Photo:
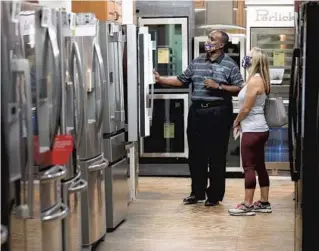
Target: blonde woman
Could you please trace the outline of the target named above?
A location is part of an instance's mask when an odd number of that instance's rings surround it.
[[[269,136],[269,129],[264,114],[264,109],[266,98],[270,91],[269,63],[267,54],[258,48],[254,48],[243,58],[242,65],[248,72],[249,76],[247,82],[238,95],[240,106],[240,111],[233,124],[234,136],[240,131],[242,133],[241,144],[242,163],[245,175],[245,197],[244,202],[229,210],[229,215],[255,215],[255,212],[260,212],[269,213],[272,211],[271,206],[268,200],[269,188],[269,177],[265,165],[265,159],[264,154],[265,144]],[[256,184],[256,177],[255,172],[257,173],[261,192],[260,200],[254,203],[253,200]]]

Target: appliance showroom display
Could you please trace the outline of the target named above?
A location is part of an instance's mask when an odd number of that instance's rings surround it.
[[[313,206],[313,201],[319,200],[319,113],[319,87],[317,77],[319,60],[318,56],[319,52],[318,46],[319,40],[319,35],[317,31],[319,23],[318,17],[319,11],[319,3],[309,3],[301,4],[300,2],[296,4],[296,39],[294,47],[291,82],[289,96],[289,150],[290,168],[292,179],[295,183],[295,227],[294,236],[295,240],[294,251],[310,251],[319,249],[318,234],[312,230],[319,225],[319,216],[316,210]]]
[[[270,62],[271,88],[271,96],[282,97],[288,113],[289,95],[289,90],[292,59],[295,35],[294,26],[294,11],[293,0],[290,5],[280,5],[280,3],[271,5],[258,5],[254,3],[246,3],[247,11],[247,51],[254,47],[258,47],[267,52]],[[288,148],[288,128],[285,126],[281,128],[270,128],[270,136],[268,140],[265,152],[266,162],[267,169],[289,171]]]

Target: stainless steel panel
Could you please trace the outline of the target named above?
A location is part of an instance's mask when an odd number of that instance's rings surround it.
[[[68,214],[68,207],[64,204],[59,204],[54,208],[44,212],[41,214],[42,226],[42,235],[43,249],[41,250],[47,250],[58,251],[62,250],[62,221]]]
[[[113,136],[109,138],[105,138],[103,139],[104,155],[107,160],[112,163],[118,160],[127,154],[125,147],[125,134],[123,131],[123,133]]]
[[[85,159],[90,159],[100,155],[102,152],[102,136],[101,134],[97,132],[97,124],[96,120],[89,120],[87,124],[86,125],[87,129],[86,134],[87,135],[86,138],[87,142],[86,143],[87,148],[86,151],[86,155]],[[81,158],[82,158],[81,154],[80,157]]]
[[[110,166],[106,169],[105,179],[106,183],[106,199],[107,205],[106,209],[107,219],[107,229],[114,229],[122,222],[126,219],[128,211],[129,194],[128,173],[129,166],[128,162],[128,158],[124,158],[124,159],[114,165]]]
[[[77,251],[81,250],[82,244],[82,237],[81,214],[81,192],[87,188],[87,182],[80,178],[81,176],[80,171],[72,180],[62,183],[62,192],[63,202],[67,205],[69,209],[69,213],[67,217],[63,221],[63,250],[68,251]]]
[[[104,94],[100,94],[102,89],[100,84],[105,81],[101,79],[102,74],[100,68],[103,63],[100,59],[100,52],[96,44],[98,40],[97,36],[98,26],[98,22],[94,15],[90,13],[81,14],[77,14],[76,18],[77,26],[75,34],[75,41],[78,43],[83,65],[84,83],[84,87],[86,95],[83,101],[84,107],[85,107],[84,118],[85,123],[84,134],[82,138],[79,150],[79,155],[81,160],[86,160],[98,156],[102,150],[101,140],[100,115],[100,111],[102,111],[104,99]]]
[[[83,191],[81,200],[82,222],[82,246],[90,246],[100,240],[105,235],[106,231],[105,199],[105,169],[108,165],[108,162],[104,158],[102,154],[96,158],[92,159],[88,161],[80,161],[82,177],[88,184],[87,190]]]
[[[11,216],[10,240],[11,244],[11,251],[32,250],[62,251],[62,221],[68,214],[68,207],[64,204],[60,202],[52,207],[48,210],[40,212],[40,198],[41,190],[35,181],[33,185],[34,189],[34,193],[33,218],[24,218],[19,215],[16,205],[15,206]]]
[[[66,176],[66,170],[65,166],[53,166],[53,167],[41,174],[40,175],[40,197],[41,211],[44,211],[49,209],[53,207],[60,202],[61,198],[60,189],[61,184],[61,180]]]
[[[63,181],[67,181],[73,178],[77,175],[78,172],[80,172],[80,168],[77,162],[78,162],[77,156],[75,156],[72,154],[67,164],[65,165],[67,173]],[[69,134],[74,135],[74,129],[72,128],[67,128],[66,130],[68,135]]]

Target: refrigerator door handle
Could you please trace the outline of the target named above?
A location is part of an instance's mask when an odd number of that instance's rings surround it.
[[[53,147],[54,141],[55,136],[58,134],[58,130],[60,125],[60,119],[61,111],[62,97],[61,93],[62,89],[62,84],[61,79],[59,76],[59,54],[60,54],[57,41],[57,35],[55,31],[50,27],[48,27],[47,30],[48,38],[49,42],[51,45],[50,47],[52,51],[53,57],[54,71],[55,79],[57,79],[59,83],[56,85],[56,97],[57,105],[56,110],[57,108],[56,119],[55,117],[52,123],[53,123],[53,130],[50,149]],[[46,55],[44,55],[45,59]]]
[[[78,180],[73,183],[72,184],[69,188],[69,190],[68,188],[69,193],[74,193],[79,192],[85,189],[86,188],[88,183],[84,180],[82,179],[80,179]]]
[[[150,121],[150,125],[151,127],[153,118],[154,102],[154,84],[151,84],[151,90],[150,99],[151,99],[150,104],[149,115]]]
[[[293,58],[291,72],[291,81],[289,91],[289,107],[288,111],[289,115],[288,117],[289,121],[288,131],[289,149],[289,155],[290,169],[291,177],[293,181],[297,181],[298,179],[298,173],[296,167],[295,157],[294,150],[296,146],[293,145],[295,144],[294,140],[297,136],[296,129],[296,114],[297,110],[296,103],[297,102],[296,97],[296,90],[298,82],[299,66],[300,54],[300,50],[299,48],[295,48],[293,52]]]
[[[62,219],[66,218],[69,212],[69,209],[66,204],[60,203],[58,208],[55,209],[59,209],[59,211],[55,213],[51,214],[52,212],[52,210],[48,210],[48,211],[41,214],[41,220],[44,221],[62,220]]]
[[[28,152],[27,159],[28,159],[27,163],[27,167],[26,171],[28,176],[28,194],[26,203],[28,207],[27,210],[29,212],[23,212],[22,214],[27,217],[32,217],[33,213],[33,199],[34,201],[33,192],[34,187],[33,180],[33,172],[34,168],[33,163],[33,132],[32,113],[32,109],[31,105],[32,101],[31,88],[31,79],[30,64],[27,59],[12,59],[11,64],[11,68],[13,72],[20,72],[24,74],[24,80],[26,96],[26,101],[25,114],[26,118],[27,142]]]
[[[89,172],[93,172],[105,169],[107,166],[108,168],[109,163],[105,158],[102,163],[94,164],[89,166],[88,169]]]
[[[122,46],[122,42],[121,40],[117,42],[117,53],[118,77],[118,82],[119,100],[119,121],[121,122],[125,122],[124,109],[124,103],[123,78],[123,61]]]
[[[96,109],[97,115],[97,127],[98,131],[100,131],[102,126],[104,109],[105,97],[105,90],[107,82],[104,70],[104,64],[100,48],[99,44],[96,41],[94,44],[94,55],[96,55],[98,62],[99,71],[100,75],[100,81],[98,81],[100,86],[99,85],[100,97],[100,102],[96,97],[96,105],[98,108],[98,103],[100,103],[99,109],[100,110]],[[95,61],[93,56],[93,65]],[[96,91],[97,93],[97,88]]]
[[[84,89],[84,85],[83,70],[82,62],[78,45],[76,41],[73,41],[72,46],[70,61],[69,63],[70,67],[70,79],[73,84],[73,91],[75,96],[76,104],[75,110],[79,111],[74,113],[79,115],[77,116],[76,114],[75,125],[75,145],[76,149],[78,149],[80,145],[84,130],[83,131],[85,121],[84,120],[84,106],[83,102],[85,93]],[[77,70],[78,76],[78,82],[74,80],[74,58],[76,61]],[[77,82],[77,86],[76,87],[75,82]]]
[[[54,166],[54,167],[45,172],[40,178],[41,182],[51,182],[55,180],[60,180],[64,178],[66,176],[67,172],[67,171],[65,166]]]

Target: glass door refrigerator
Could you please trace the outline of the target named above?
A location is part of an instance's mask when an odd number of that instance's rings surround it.
[[[271,89],[271,96],[282,97],[287,111],[288,113],[288,106],[289,102],[288,97],[290,80],[292,56],[294,44],[294,28],[292,27],[277,28],[271,27],[254,27],[250,29],[251,48],[258,47],[265,51],[269,55],[270,67]],[[286,172],[289,170],[288,153],[288,127],[286,126],[279,128],[270,128],[270,133],[265,152],[266,163],[267,169],[277,172],[278,170]]]
[[[291,176],[295,184],[295,251],[306,251],[319,250],[318,232],[315,230],[319,224],[319,219],[317,203],[319,200],[319,86],[318,79],[319,47],[318,49],[319,37],[318,29],[319,21],[318,17],[319,11],[319,3],[306,3],[301,5],[298,16],[296,14],[296,42],[293,57],[289,98],[289,155]]]
[[[140,140],[140,175],[155,175],[164,176],[168,175],[177,176],[184,174],[188,175],[188,167],[186,163],[188,155],[188,144],[186,134],[186,128],[189,104],[190,104],[189,88],[179,88],[153,84],[154,91],[152,107],[152,118],[149,136]],[[187,68],[189,61],[188,55],[189,35],[188,18],[184,17],[164,18],[165,17],[151,18],[144,17],[139,19],[139,24],[140,28],[147,28],[151,38],[152,62],[153,66],[160,75],[165,77],[179,75]]]

